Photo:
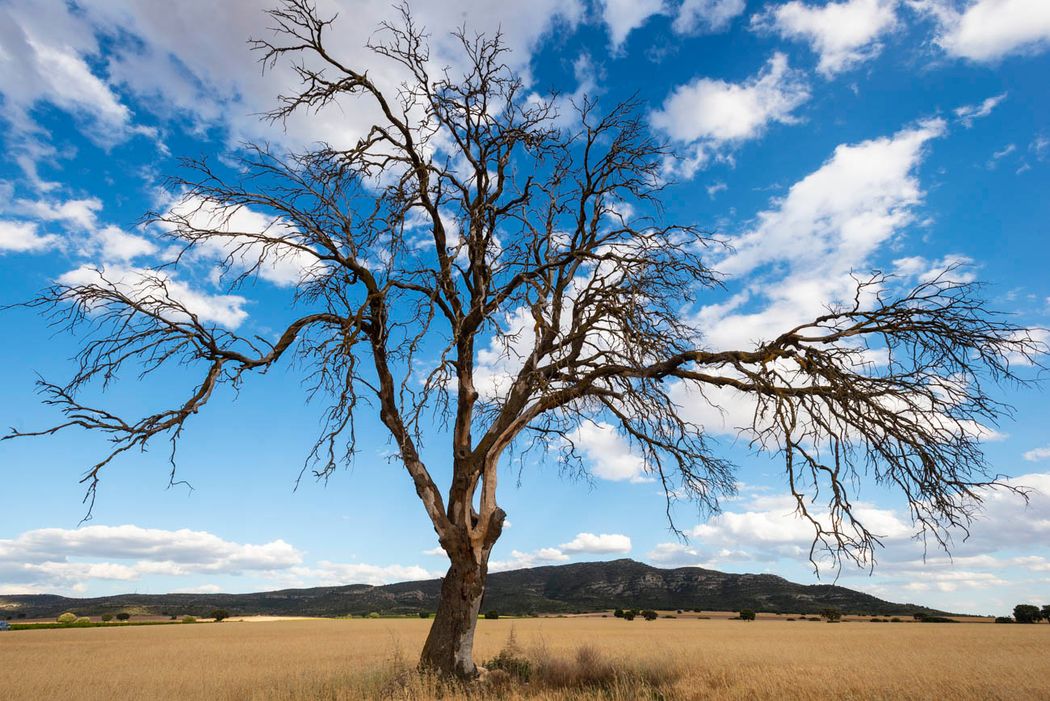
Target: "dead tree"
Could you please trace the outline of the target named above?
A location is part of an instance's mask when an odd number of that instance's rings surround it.
[[[406,76],[393,92],[372,81],[364,67],[344,64],[328,41],[332,22],[319,17],[308,0],[285,0],[272,14],[274,38],[254,42],[268,66],[284,60],[297,69],[302,89],[281,99],[272,120],[320,109],[338,99],[379,115],[353,148],[321,146],[292,155],[259,145],[246,150],[241,174],[231,180],[200,160],[173,183],[182,203],[148,218],[182,250],[174,265],[202,252],[221,255],[228,284],[238,286],[276,263],[294,263],[301,274],[295,297],[298,318],[269,340],[245,337],[204,319],[172,289],[169,268],[53,286],[32,303],[65,328],[86,332],[74,376],[64,384],[42,383],[46,398],[67,418],[39,436],[75,426],[108,434],[114,447],[84,478],[92,499],[106,464],[121,454],[165,438],[174,443],[216,392],[294,358],[306,369],[313,395],[330,398],[323,431],[307,462],[322,477],[353,459],[355,415],[376,410],[451,562],[422,659],[423,666],[469,679],[477,674],[471,646],[490,557],[505,522],[496,494],[502,455],[536,447],[576,464],[575,433],[584,421],[607,421],[629,440],[671,501],[687,497],[710,511],[735,487],[734,467],[717,454],[703,427],[685,419],[675,398],[685,385],[696,402],[716,388],[728,388],[754,401],[753,441],[785,459],[787,484],[801,514],[814,524],[815,546],[865,562],[879,539],[857,517],[851,499],[861,474],[903,493],[919,530],[945,543],[952,529],[967,526],[985,488],[999,483],[980,453],[979,430],[1009,411],[985,391],[999,382],[1019,380],[1011,360],[1031,361],[1043,350],[1033,335],[987,310],[976,287],[943,277],[900,291],[898,282],[878,274],[859,280],[855,300],[750,348],[711,350],[686,310],[699,293],[718,291],[717,243],[694,225],[669,224],[659,215],[665,147],[652,136],[637,104],[628,102],[603,111],[590,100],[579,105],[574,126],[564,129],[552,103],[526,95],[522,82],[505,64],[501,38],[458,34],[466,71],[432,73],[425,36],[404,11],[401,24],[384,26],[370,49]],[[85,386],[108,383],[131,365],[144,375],[174,364],[198,374],[185,399],[152,415],[130,420],[80,400]],[[423,440],[448,440],[451,483],[439,488],[419,451]],[[242,231],[234,214],[245,208],[267,214],[269,226]],[[478,362],[481,351],[502,350],[496,369]]]

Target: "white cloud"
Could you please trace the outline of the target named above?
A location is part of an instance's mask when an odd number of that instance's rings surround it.
[[[339,586],[349,584],[367,584],[375,586],[405,581],[415,581],[432,579],[439,575],[419,566],[387,565],[377,565],[361,563],[338,563],[327,561],[321,561],[314,567],[292,567],[287,573],[303,586]]]
[[[178,303],[205,323],[211,322],[234,330],[248,317],[244,307],[248,300],[238,295],[210,294],[198,290],[179,280],[171,273],[142,268],[114,266],[102,269],[85,265],[61,275],[58,282],[67,285],[97,285],[118,290],[130,298],[146,303],[165,315],[173,313],[166,307],[172,300]]]
[[[233,147],[245,140],[265,140],[297,148],[323,139],[337,146],[351,146],[364,134],[378,110],[366,100],[343,100],[320,113],[291,119],[284,128],[262,122],[257,115],[274,108],[276,96],[296,89],[299,80],[290,65],[282,64],[262,75],[257,54],[248,48],[248,39],[272,36],[270,19],[263,11],[271,5],[253,0],[186,0],[176,3],[145,3],[132,0],[82,0],[74,5],[60,0],[10,0],[0,7],[0,118],[11,124],[17,162],[37,189],[46,190],[56,186],[40,177],[39,164],[53,162],[59,155],[35,119],[37,109],[48,104],[75,116],[93,140],[107,147],[140,133],[156,140],[159,130],[142,124],[147,112],[160,121],[187,118],[195,128],[220,127]],[[510,51],[503,58],[527,76],[533,51],[556,27],[575,26],[585,15],[581,0],[543,0],[491,3],[486,0],[428,0],[411,4],[417,25],[428,29],[432,45],[431,57],[434,67],[462,68],[465,59],[450,32],[462,26],[487,34],[500,30]],[[385,88],[396,89],[404,75],[392,62],[379,62],[365,46],[383,21],[395,21],[396,6],[384,0],[332,0],[319,7],[322,15],[340,14],[332,34],[340,60],[369,68],[370,77]],[[136,104],[135,115],[127,105]]]
[[[1050,459],[1050,446],[1035,448],[1024,453],[1023,458],[1027,461],[1033,462]]]
[[[865,269],[874,253],[904,227],[913,222],[923,195],[915,170],[922,161],[926,144],[944,133],[944,122],[931,119],[894,135],[837,147],[828,162],[792,186],[784,198],[773,201],[774,207],[758,214],[754,228],[730,240],[734,251],[715,266],[720,270],[734,276],[752,275],[761,268],[778,273],[780,281],[758,280],[727,303],[705,307],[700,313],[701,327],[709,330],[708,341],[718,348],[744,347],[822,312],[826,304],[845,299],[855,291],[851,271]],[[763,298],[768,302],[760,311],[742,312],[744,306]]]
[[[986,490],[984,500],[967,538],[960,538],[951,545],[951,558],[935,548],[924,553],[923,544],[912,537],[914,530],[906,513],[865,503],[855,503],[855,514],[873,532],[882,535],[885,548],[876,553],[875,579],[868,579],[866,567],[842,572],[838,583],[899,601],[913,601],[912,593],[930,592],[922,600],[929,605],[948,610],[989,609],[991,599],[983,598],[979,604],[964,598],[945,599],[944,594],[1007,587],[1023,590],[1031,576],[1050,571],[1050,474],[1036,473],[1009,478],[1010,484],[1032,488],[1028,505],[1022,498],[1006,490]],[[811,525],[794,514],[794,500],[788,496],[759,496],[739,502],[735,510],[716,515],[689,531],[690,543],[661,543],[648,553],[648,559],[657,563],[753,571],[757,568],[781,572],[807,560],[814,533]]]
[[[5,220],[0,219],[0,252],[37,252],[52,247],[56,242],[58,238],[52,235],[40,234],[38,225],[34,222]]]
[[[703,33],[711,33],[723,31],[728,27],[732,20],[743,12],[746,6],[746,0],[686,0],[680,5],[673,24],[673,29],[680,34]]]
[[[40,222],[56,224],[64,229],[67,234],[63,239],[52,239],[66,250],[72,250],[85,257],[95,257],[106,263],[115,261],[125,263],[136,258],[156,253],[158,248],[152,241],[139,235],[129,233],[115,226],[99,224],[99,216],[104,204],[97,197],[66,199],[17,199],[10,210],[20,215],[34,218]]]
[[[643,459],[633,453],[627,440],[618,434],[612,425],[604,422],[584,421],[569,437],[582,457],[589,463],[591,472],[597,477],[612,481],[630,480],[635,481],[645,481],[645,467]]]
[[[644,24],[649,17],[664,11],[664,5],[663,0],[600,0],[602,11],[602,18],[607,28],[612,46],[615,51],[621,48],[629,33]]]
[[[258,265],[257,275],[264,280],[281,287],[293,286],[321,270],[317,257],[299,247],[304,245],[296,228],[280,218],[268,215],[245,206],[231,207],[220,207],[190,195],[179,200],[171,207],[168,216],[187,223],[196,230],[219,232],[194,246],[185,260],[229,265],[235,276]],[[266,241],[260,241],[251,235],[266,236]]]
[[[961,106],[953,111],[959,121],[966,128],[971,128],[976,120],[990,115],[994,108],[1006,98],[1007,93],[1003,93],[998,95],[989,97],[978,104],[966,105]]]
[[[0,539],[0,593],[28,593],[85,592],[96,580],[134,582],[151,577],[196,577],[255,576],[297,586],[333,586],[360,583],[376,585],[399,581],[429,579],[437,575],[427,569],[417,566],[340,563],[323,560],[314,565],[305,564],[300,550],[280,539],[261,544],[248,544],[229,541],[206,531],[149,529],[132,525],[110,526],[97,525],[74,529],[49,528],[27,531],[11,539]],[[176,591],[215,592],[222,590],[214,581],[177,587]]]
[[[105,260],[131,261],[136,258],[155,254],[158,250],[157,246],[151,241],[141,236],[130,234],[115,226],[105,226],[96,232],[93,238],[93,242],[99,255]]]
[[[628,536],[620,534],[596,534],[584,532],[579,534],[572,540],[559,546],[560,550],[569,553],[586,553],[595,554],[618,553],[629,553],[632,547],[631,540]]]
[[[109,580],[132,581],[149,575],[232,574],[288,568],[299,564],[303,558],[298,550],[280,539],[263,544],[244,544],[228,541],[205,531],[148,529],[130,525],[117,526],[89,526],[75,530],[52,528],[27,531],[12,539],[0,539],[0,577],[12,591],[30,589],[68,590],[73,584],[87,580]]]
[[[912,6],[933,16],[938,24],[938,31],[935,40],[949,55],[978,62],[993,62],[1012,54],[1040,52],[1050,46],[1050,4],[1042,0],[974,0],[965,4],[954,0],[912,0]]]
[[[99,198],[90,198],[72,199],[63,201],[42,199],[38,200],[19,199],[16,203],[16,209],[21,213],[46,222],[57,222],[69,228],[85,231],[94,231],[97,227],[97,216],[103,205]]]
[[[819,56],[818,71],[826,77],[830,77],[878,55],[882,48],[880,39],[897,25],[896,9],[898,0],[846,0],[842,2],[830,2],[819,6],[807,4],[798,0],[769,8],[753,19],[753,26],[759,29],[771,29],[784,38],[806,41]]]
[[[504,560],[492,560],[489,564],[489,572],[496,572],[535,567],[569,561],[570,557],[556,548],[541,548],[531,552],[524,552],[516,549],[511,551],[511,558]]]
[[[689,145],[695,153],[685,174],[690,175],[724,147],[760,137],[771,123],[793,124],[799,120],[793,112],[809,98],[809,91],[801,75],[789,68],[787,56],[776,52],[758,74],[740,83],[701,77],[676,88],[651,117],[652,126],[680,144]]]

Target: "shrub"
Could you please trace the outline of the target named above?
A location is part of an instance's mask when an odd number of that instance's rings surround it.
[[[739,619],[746,621],[754,621],[756,618],[756,614],[754,610],[748,609],[744,609],[739,612]]]
[[[194,616],[190,615],[185,615],[181,620],[182,623],[196,623],[198,619]]]
[[[1014,607],[1013,613],[1013,617],[1016,622],[1020,624],[1030,624],[1037,623],[1042,619],[1042,614],[1038,606],[1027,604],[1020,604]]]
[[[372,619],[376,619],[380,618],[380,614],[377,612],[370,612],[367,616],[367,618]]]
[[[824,609],[820,612],[820,616],[829,622],[838,622],[842,617],[842,612],[837,609],[828,607]]]
[[[1014,622],[1013,618],[1008,616],[1001,616],[995,618],[994,622],[998,624],[1013,624]]]
[[[1050,623],[1050,605],[1043,605],[1041,611],[1042,618]],[[24,616],[24,614],[20,614],[20,618]]]
[[[73,623],[74,625],[78,625],[82,626],[91,624],[91,619],[88,617],[77,617]]]
[[[101,616],[101,620],[104,622],[109,622],[113,620],[113,615],[108,613]]]
[[[645,610],[640,613],[645,620],[650,621],[656,620],[658,614],[653,610]]]
[[[622,618],[625,620],[630,621],[634,619],[636,615],[633,610],[629,610],[623,612]]]
[[[792,622],[793,622],[797,619],[793,618],[788,618],[785,620]]]
[[[897,623],[903,622],[901,621],[903,620],[898,617],[894,617],[890,619],[890,622]]]
[[[131,614],[125,612],[121,612],[115,615],[118,621],[127,621],[131,618]]]
[[[225,619],[229,617],[229,613],[223,609],[216,609],[210,613],[209,617],[214,619],[217,622],[221,622]]]
[[[60,624],[67,625],[72,624],[76,622],[78,618],[76,614],[71,612],[65,612],[57,617],[56,621]]]
[[[619,608],[617,608],[614,612],[614,616],[618,618],[623,618],[625,613],[623,609]]]
[[[429,612],[425,611],[420,611],[418,614],[419,618],[423,619],[427,619],[429,618],[431,614]]]
[[[487,620],[497,620],[500,618],[500,614],[496,610],[492,610],[485,613],[483,617]]]

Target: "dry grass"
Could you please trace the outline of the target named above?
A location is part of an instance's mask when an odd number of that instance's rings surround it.
[[[476,651],[478,660],[492,660],[504,649],[513,628],[515,643],[507,656],[528,661],[528,682],[501,670],[483,688],[451,689],[413,672],[412,664],[430,622],[416,619],[282,621],[252,625],[239,623],[27,631],[0,634],[0,697],[15,699],[238,699],[282,700],[421,699],[670,699],[1050,699],[1050,625],[888,624],[704,620],[686,619],[625,622],[611,617],[480,621]]]

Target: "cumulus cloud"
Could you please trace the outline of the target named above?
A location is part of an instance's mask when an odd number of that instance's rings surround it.
[[[746,5],[746,0],[685,0],[678,8],[673,24],[673,29],[680,34],[705,33],[721,32],[728,28],[732,20],[744,12]]]
[[[264,138],[295,146],[321,140],[344,146],[357,142],[375,114],[374,107],[359,101],[351,111],[341,104],[305,119],[292,119],[283,130],[260,122],[257,115],[272,108],[276,95],[293,90],[298,80],[294,70],[283,65],[262,76],[257,54],[248,50],[247,39],[270,37],[270,21],[256,0],[231,0],[221,3],[193,0],[177,3],[143,3],[130,0],[83,0],[74,7],[60,0],[12,0],[0,8],[0,94],[0,115],[22,133],[40,133],[31,112],[45,103],[81,118],[98,142],[113,143],[136,133],[155,134],[127,107],[128,100],[155,113],[158,119],[187,118],[198,126],[217,126],[226,129],[231,145],[247,138]],[[533,49],[557,26],[574,26],[582,19],[584,8],[579,0],[490,3],[484,0],[432,1],[412,4],[415,20],[430,32],[435,65],[450,65],[454,71],[463,59],[449,33],[465,24],[472,30],[490,33],[500,29],[511,52],[506,59],[527,73]],[[365,45],[383,20],[393,20],[397,9],[387,2],[334,0],[321,6],[324,15],[341,14],[337,25],[339,58],[350,63],[375,62]],[[374,65],[368,75],[383,86],[396,87],[403,76],[394,65]],[[106,61],[99,60],[104,39]]]
[[[633,453],[627,440],[616,432],[615,427],[608,423],[584,421],[569,437],[578,452],[588,463],[593,474],[600,478],[612,481],[646,481],[644,462],[641,457]]]
[[[235,330],[248,316],[244,307],[248,300],[239,295],[211,294],[201,291],[180,280],[171,272],[134,267],[112,266],[108,268],[101,268],[85,265],[59,276],[59,282],[69,286],[92,285],[116,290],[128,297],[155,307],[160,314],[176,318],[181,313],[171,308],[171,302],[176,303],[205,323],[213,323]]]
[[[388,565],[383,566],[363,563],[338,563],[327,561],[320,561],[315,567],[292,567],[285,573],[281,573],[281,578],[286,581],[290,578],[297,584],[304,586],[339,586],[352,583],[377,586],[396,582],[425,580],[435,578],[439,574],[418,566]]]
[[[621,48],[630,32],[644,24],[648,18],[664,11],[664,0],[600,0],[602,19],[606,26],[613,49],[617,50]]]
[[[775,32],[784,38],[805,41],[819,55],[818,72],[829,78],[877,56],[882,48],[881,38],[897,26],[896,8],[898,0],[847,0],[819,5],[809,4],[796,0],[784,4],[770,7],[764,13],[754,16],[752,26],[757,29]]]
[[[719,348],[747,346],[822,312],[826,304],[851,297],[855,286],[850,273],[868,266],[873,255],[897,233],[915,220],[915,209],[922,201],[923,193],[916,172],[929,142],[945,133],[943,120],[929,120],[889,136],[837,147],[831,158],[818,169],[793,185],[784,197],[773,201],[773,207],[757,214],[753,229],[731,239],[733,252],[717,264],[718,269],[733,276],[750,276],[761,270],[777,276],[780,281],[760,280],[723,304],[704,307],[699,314],[710,343]],[[757,311],[743,312],[745,306],[763,298],[766,303]]]
[[[1024,453],[1023,458],[1027,461],[1033,462],[1043,460],[1050,459],[1050,446],[1035,448]]]
[[[515,549],[511,551],[511,558],[499,560],[491,560],[489,564],[489,572],[496,572],[513,570],[567,562],[571,558],[560,550],[556,548],[541,548],[534,551],[526,552]]]
[[[509,558],[489,561],[489,570],[495,572],[549,565],[567,562],[572,556],[586,554],[596,555],[619,554],[630,552],[632,546],[630,537],[620,534],[596,534],[583,532],[576,535],[572,540],[557,547],[545,547],[530,551],[512,550]]]
[[[769,126],[774,123],[791,124],[799,121],[793,112],[809,98],[808,87],[800,74],[790,68],[785,54],[775,53],[759,73],[740,83],[701,77],[674,89],[659,109],[651,114],[652,126],[692,152],[692,158],[682,166],[685,175],[690,176],[729,147],[762,136]]]
[[[957,0],[910,0],[913,7],[932,16],[937,24],[936,42],[948,55],[978,62],[994,62],[1013,54],[1042,52],[1050,45],[1050,4],[1040,0],[971,0],[964,2]]]
[[[867,569],[841,572],[838,583],[899,601],[914,601],[916,595],[930,605],[950,609],[950,602],[959,602],[960,610],[986,609],[993,600],[984,595],[983,604],[965,594],[969,591],[1014,586],[1050,570],[1050,479],[1050,473],[1032,473],[1008,479],[1009,484],[1030,488],[1029,503],[1008,490],[986,490],[981,508],[967,538],[958,538],[951,546],[951,557],[936,550],[925,551],[923,544],[912,537],[915,530],[906,512],[864,503],[856,504],[856,514],[872,531],[881,535],[885,548],[876,554],[878,561],[873,579],[868,578]],[[794,500],[788,496],[769,496],[759,493],[735,503],[733,510],[718,514],[688,531],[689,543],[660,543],[646,555],[651,562],[677,566],[690,565],[739,571],[771,570],[783,573],[807,561],[814,531],[810,524],[796,515]],[[959,593],[959,598],[944,599],[946,593]],[[1006,593],[1004,601],[1014,594]]]
[[[156,244],[144,236],[127,232],[116,226],[102,224],[98,219],[103,207],[102,201],[95,197],[62,199],[47,196],[37,199],[18,198],[7,209],[14,214],[32,219],[34,228],[39,224],[50,225],[61,228],[64,236],[49,235],[43,238],[62,250],[82,256],[98,259],[105,263],[114,262],[126,263],[140,257],[151,255],[158,251]]]
[[[959,121],[966,128],[971,128],[976,120],[986,117],[1006,98],[1007,94],[1003,93],[998,95],[989,97],[978,104],[963,105],[953,111]]]
[[[0,253],[7,252],[21,253],[42,251],[51,247],[56,243],[58,237],[40,233],[37,223],[29,221],[0,220]]]
[[[149,529],[131,525],[107,526],[99,525],[72,530],[56,528],[40,529],[25,532],[12,539],[0,539],[0,579],[15,589],[25,586],[65,590],[84,580],[110,580],[133,581],[149,575],[184,576],[194,574],[239,574],[249,571],[267,571],[295,566],[302,561],[302,553],[281,539],[262,544],[245,544],[228,541],[206,531]]]
[[[618,553],[629,553],[632,547],[631,540],[628,536],[620,534],[596,534],[584,532],[578,534],[572,541],[559,545],[561,551],[569,553],[590,553],[595,554]]]
[[[169,530],[144,528],[132,525],[110,526],[97,525],[74,529],[49,528],[27,531],[13,538],[0,540],[0,593],[65,592],[83,593],[101,581],[135,582],[152,577],[194,578],[228,576],[247,576],[279,581],[290,586],[334,586],[358,583],[377,585],[398,581],[427,579],[437,575],[419,566],[342,563],[323,560],[315,564],[305,564],[303,552],[281,539],[260,544],[240,543],[224,539],[210,532],[187,529]],[[216,592],[221,589],[215,582],[177,586],[178,591]]]

